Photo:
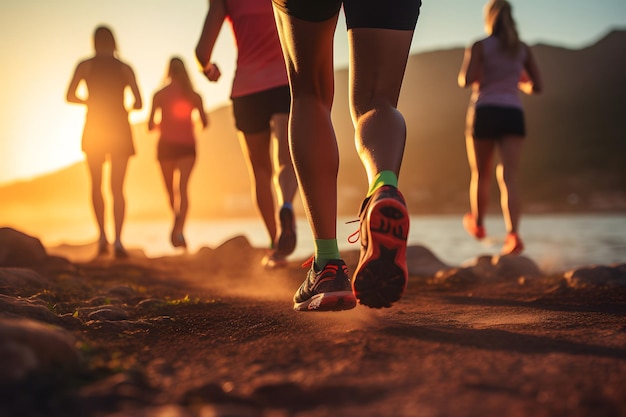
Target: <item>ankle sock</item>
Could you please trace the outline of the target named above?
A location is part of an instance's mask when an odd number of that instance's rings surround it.
[[[370,185],[368,192],[367,197],[371,196],[376,190],[385,185],[391,185],[397,188],[398,184],[398,179],[395,173],[389,170],[385,170],[378,173]]]
[[[315,269],[319,271],[323,269],[328,261],[335,259],[340,259],[340,255],[336,239],[315,239],[315,252],[314,261]]]

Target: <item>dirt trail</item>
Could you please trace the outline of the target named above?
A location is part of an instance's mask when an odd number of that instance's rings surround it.
[[[71,329],[83,344],[88,363],[77,375],[44,377],[1,390],[0,416],[265,416],[395,416],[455,417],[472,416],[542,417],[547,416],[626,416],[626,291],[622,289],[570,289],[560,284],[557,277],[547,277],[523,284],[511,280],[464,287],[435,285],[428,278],[411,277],[405,297],[391,309],[375,310],[360,306],[351,311],[336,313],[297,313],[292,310],[291,297],[305,275],[295,260],[285,269],[272,274],[257,268],[257,262],[234,269],[230,260],[199,256],[156,259],[133,258],[123,262],[104,261],[74,264],[75,272],[53,273],[53,288],[68,310],[86,308],[89,299],[110,289],[131,288],[132,293],[120,297],[127,321],[87,320]]]

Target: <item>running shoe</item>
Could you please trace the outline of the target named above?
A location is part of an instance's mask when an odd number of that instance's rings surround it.
[[[483,239],[486,235],[486,231],[483,225],[479,226],[476,221],[474,216],[470,213],[466,213],[463,218],[463,225],[467,233],[479,240]]]
[[[295,218],[293,209],[286,207],[282,207],[279,213],[280,227],[281,232],[277,242],[276,247],[281,254],[286,257],[295,251],[296,244],[296,235]]]
[[[288,263],[285,256],[280,251],[273,249],[275,250],[269,250],[268,254],[264,256],[261,262],[264,268],[270,270],[285,267],[289,264]]]
[[[504,245],[501,252],[504,255],[510,254],[514,255],[518,255],[522,253],[524,249],[524,245],[521,239],[517,233],[508,233],[506,237]]]
[[[171,243],[173,247],[178,248],[182,248],[186,249],[187,245],[183,234],[182,232],[175,233],[177,232],[172,232],[171,237]]]
[[[361,304],[374,308],[390,307],[393,303],[399,300],[404,292],[408,281],[408,271],[406,261],[406,248],[410,223],[408,211],[403,197],[396,187],[387,185],[380,188],[371,196],[364,200],[360,212],[360,236],[361,246],[360,259],[353,278],[352,285],[355,296]]]
[[[356,300],[351,287],[347,266],[343,260],[330,260],[321,271],[315,271],[314,257],[305,262],[302,266],[309,269],[307,277],[295,294],[294,297],[294,310],[299,311],[338,311],[351,309],[356,306]]]

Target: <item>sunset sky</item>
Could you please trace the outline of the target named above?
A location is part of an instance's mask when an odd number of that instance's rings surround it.
[[[222,69],[222,79],[216,84],[207,82],[197,70],[193,52],[208,6],[205,0],[172,1],[168,0],[8,0],[0,5],[0,48],[4,57],[0,80],[2,122],[0,126],[0,184],[27,178],[58,169],[84,159],[79,147],[85,108],[64,102],[66,90],[75,65],[92,54],[92,32],[97,25],[106,24],[113,28],[121,58],[130,64],[135,71],[144,100],[144,109],[132,115],[131,120],[140,121],[147,117],[153,93],[161,84],[169,58],[174,54],[182,57],[191,73],[197,90],[204,96],[207,110],[227,103],[235,58],[234,44],[228,28],[220,35],[213,59]],[[571,48],[587,47],[614,28],[626,29],[626,1],[622,0],[519,0],[513,2],[515,15],[522,38],[531,44],[544,43]],[[482,9],[485,0],[425,0],[413,45],[414,52],[463,46],[483,35]],[[336,39],[336,61],[338,68],[347,66],[345,27],[341,22]]]

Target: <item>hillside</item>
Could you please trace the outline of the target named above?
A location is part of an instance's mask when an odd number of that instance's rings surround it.
[[[579,50],[570,50],[547,45],[533,45],[545,82],[545,92],[542,96],[524,97],[529,134],[522,167],[521,183],[528,211],[626,210],[626,171],[623,160],[626,153],[626,119],[622,116],[626,105],[626,31],[613,31],[595,45]],[[413,213],[460,213],[467,208],[467,185],[469,177],[463,136],[465,113],[470,91],[457,88],[456,79],[464,51],[458,48],[412,55],[409,62],[399,106],[407,119],[408,139],[400,183]],[[246,166],[240,149],[229,105],[210,113],[211,127],[198,136],[198,160],[191,182],[191,217],[202,217],[254,215]],[[67,218],[92,220],[85,163],[80,163],[38,178],[0,187],[0,220],[10,223],[18,216],[40,219],[44,207],[46,219]],[[129,219],[167,216],[167,201],[155,155],[156,137],[142,124],[134,126],[137,154],[130,163],[126,186]],[[365,176],[354,151],[353,134],[347,103],[347,69],[336,72],[336,98],[333,112],[341,154],[339,210],[345,215],[355,214],[365,187]]]

